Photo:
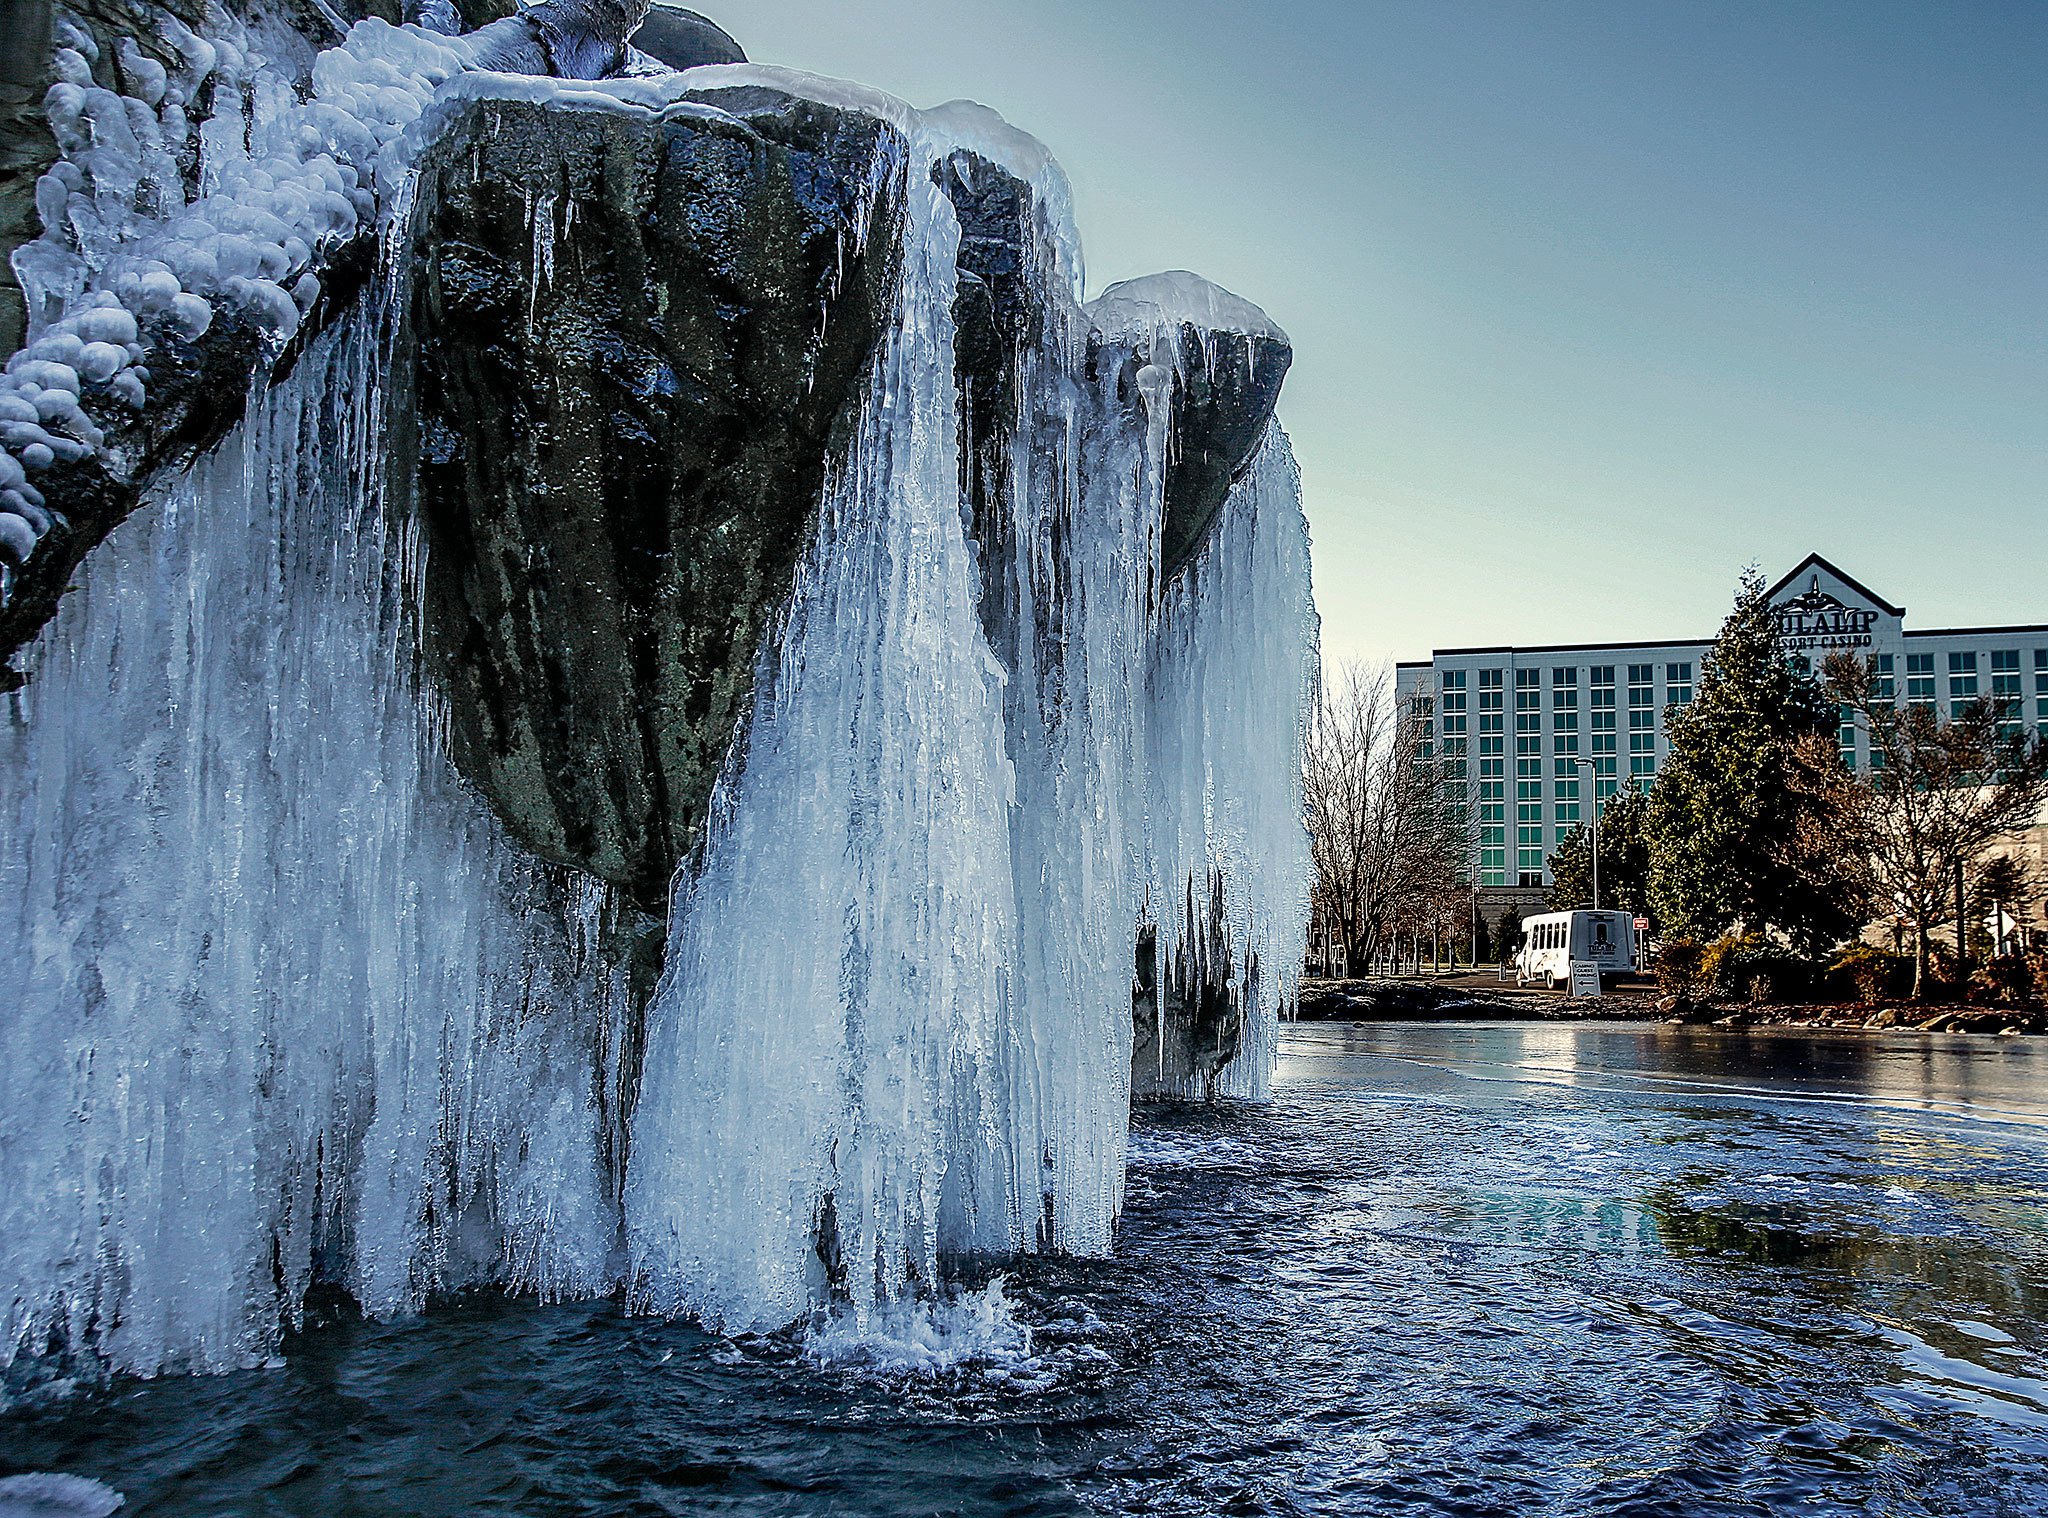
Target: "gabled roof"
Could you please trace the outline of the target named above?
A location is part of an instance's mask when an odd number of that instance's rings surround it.
[[[1817,553],[1813,553],[1771,587],[1767,593],[1767,599],[1774,602],[1780,594],[1809,572],[1816,569],[1826,573],[1867,600],[1879,610],[1891,616],[1904,617],[1904,608],[1891,604]]]

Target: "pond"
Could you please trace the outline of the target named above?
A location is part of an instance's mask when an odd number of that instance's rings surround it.
[[[609,1302],[548,1307],[472,1297],[399,1324],[334,1323],[288,1342],[281,1366],[216,1378],[117,1384],[0,1419],[0,1473],[61,1470],[125,1492],[125,1514],[1194,1514],[2037,1515],[2048,1504],[2048,1040],[1506,1024],[1296,1025],[1286,1036],[1271,1105],[1148,1111],[1138,1121],[1118,1257],[1109,1262],[1031,1262],[874,1342],[835,1331],[740,1341],[623,1315]]]

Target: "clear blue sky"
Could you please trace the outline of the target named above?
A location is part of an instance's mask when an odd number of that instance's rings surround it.
[[[1212,0],[699,0],[757,59],[867,81],[921,104],[979,98],[1049,144],[1073,178],[1093,290],[1161,268],[1193,268],[1264,306],[1292,333],[1298,357],[1281,407],[1303,465],[1328,655],[1414,658],[1441,644],[1695,635],[1713,631],[1746,561],[1776,573],[1817,549],[1909,611],[1911,625],[2048,620],[2048,2],[1591,0],[1216,3]]]

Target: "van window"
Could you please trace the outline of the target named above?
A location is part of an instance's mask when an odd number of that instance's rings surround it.
[[[1594,919],[1595,943],[1603,948],[1609,944],[1609,923],[1604,919]]]

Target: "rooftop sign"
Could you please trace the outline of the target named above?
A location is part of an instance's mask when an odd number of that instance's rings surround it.
[[[1880,615],[1876,610],[1851,605],[1821,588],[1819,574],[1815,573],[1804,592],[1773,604],[1781,643],[1789,650],[1802,652],[1867,648],[1874,642],[1873,631]]]

